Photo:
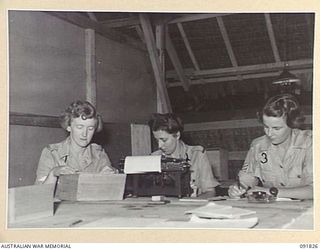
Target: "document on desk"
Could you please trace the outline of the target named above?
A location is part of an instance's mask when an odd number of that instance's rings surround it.
[[[255,211],[239,208],[230,206],[222,205],[218,205],[213,202],[210,202],[204,206],[199,207],[195,209],[184,212],[187,214],[192,214],[197,216],[198,217],[203,218],[224,219],[235,219],[243,217],[241,216],[251,215],[256,213]]]
[[[194,215],[192,215],[189,221],[170,221],[160,222],[155,225],[153,225],[157,228],[173,228],[177,229],[182,228],[197,229],[195,228],[201,229],[205,228],[218,229],[244,229],[251,228],[255,227],[258,223],[258,221],[259,221],[257,217],[238,219],[210,219],[200,218]]]
[[[157,155],[153,156],[127,156],[125,159],[124,169],[124,173],[129,174],[139,173],[152,172],[161,172],[161,155]]]

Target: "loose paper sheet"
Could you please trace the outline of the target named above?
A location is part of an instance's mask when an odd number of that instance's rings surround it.
[[[207,205],[203,206],[200,207],[193,210],[187,211],[186,214],[190,213],[195,215],[199,217],[211,218],[220,219],[234,219],[239,218],[246,215],[251,215],[257,213],[254,211],[240,208],[229,206],[222,205],[218,205],[210,201]]]
[[[156,155],[154,156],[127,156],[125,159],[124,173],[129,174],[137,173],[154,172],[161,172],[161,155]]]

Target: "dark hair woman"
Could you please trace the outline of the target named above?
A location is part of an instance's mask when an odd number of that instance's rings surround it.
[[[283,94],[272,97],[267,101],[262,110],[258,115],[259,120],[263,124],[265,135],[254,140],[253,141],[242,168],[239,173],[239,183],[229,187],[229,196],[234,197],[239,197],[250,188],[249,193],[256,191],[264,191],[269,194],[273,194],[284,198],[309,199],[313,199],[313,173],[312,140],[312,131],[299,129],[303,123],[304,119],[298,101],[293,95],[287,94]]]

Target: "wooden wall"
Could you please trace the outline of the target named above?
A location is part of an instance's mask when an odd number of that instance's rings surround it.
[[[86,98],[85,37],[85,31],[79,27],[42,12],[34,11],[9,11],[9,108],[10,116],[9,139],[9,187],[32,184],[35,179],[35,172],[42,148],[48,144],[58,142],[65,138],[65,132],[58,127],[56,122],[50,124],[52,119],[46,118],[49,122],[42,124],[41,116],[58,116],[62,110],[74,100]],[[148,119],[151,113],[156,111],[156,94],[152,71],[150,72],[149,59],[146,53],[96,35],[96,42],[97,106],[98,112],[102,114],[104,121],[110,123],[121,123],[122,125],[111,125],[107,137],[100,133],[101,138],[96,140],[106,147],[112,162],[117,164],[120,152],[131,153],[130,128],[129,124],[134,117],[138,120]],[[29,119],[12,119],[17,115]]]

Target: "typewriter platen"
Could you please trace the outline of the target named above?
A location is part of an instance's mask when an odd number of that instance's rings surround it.
[[[135,174],[128,174],[126,184],[126,195],[131,195],[135,197],[144,196],[152,196],[159,195],[180,197],[190,196],[192,192],[190,185],[190,164],[188,163],[188,159],[182,159],[170,158],[162,156],[161,159],[161,172],[151,172]],[[124,160],[121,160],[119,165],[120,169],[124,169]]]

